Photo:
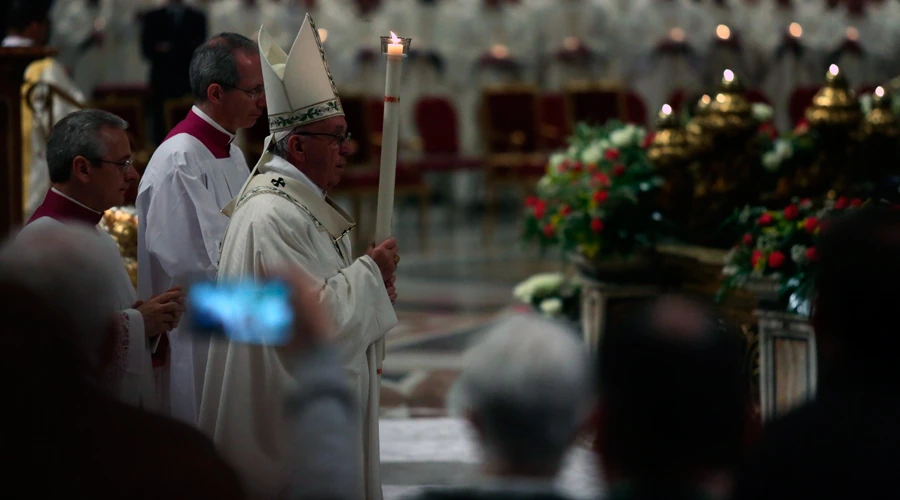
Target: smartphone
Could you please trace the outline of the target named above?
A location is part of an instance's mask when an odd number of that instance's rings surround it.
[[[250,281],[240,281],[213,283],[209,282],[196,283],[189,288],[187,314],[192,332],[224,337],[232,341],[252,344],[278,346],[287,344],[291,339],[294,319],[289,287],[282,281],[273,280],[260,282]]]

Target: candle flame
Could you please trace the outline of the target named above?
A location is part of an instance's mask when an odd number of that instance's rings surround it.
[[[884,88],[880,86],[876,88],[874,92],[876,96],[880,97],[884,97],[885,93]]]
[[[323,44],[325,42],[328,36],[328,30],[323,28],[321,28],[317,30],[319,35],[320,40]]]
[[[803,33],[803,29],[800,24],[796,22],[792,22],[790,25],[788,30],[790,35],[795,38],[800,38]]]
[[[734,73],[731,69],[728,69],[724,70],[724,80],[729,83],[733,81],[735,77]]]
[[[390,31],[391,37],[391,42],[394,44],[399,44],[401,43],[401,39],[392,31]]]
[[[834,76],[838,76],[839,72],[840,72],[839,67],[835,64],[831,64],[829,68],[829,73]]]
[[[661,111],[663,115],[668,115],[672,114],[672,107],[668,104],[664,104]]]
[[[728,40],[731,36],[731,30],[727,25],[721,24],[717,26],[716,31],[717,36],[722,40]]]

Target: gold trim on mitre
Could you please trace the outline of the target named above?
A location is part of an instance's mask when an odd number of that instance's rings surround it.
[[[275,42],[263,25],[260,29],[258,38],[266,95],[270,133],[274,134],[287,131],[297,126],[322,120],[335,116],[343,116],[344,113],[333,78],[329,70],[319,34],[311,17],[307,14],[288,55]]]

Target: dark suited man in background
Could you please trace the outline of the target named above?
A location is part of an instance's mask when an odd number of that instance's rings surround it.
[[[167,6],[147,12],[143,17],[142,50],[151,67],[150,82],[153,93],[153,111],[154,115],[153,138],[158,145],[165,137],[164,102],[168,99],[177,98],[190,94],[189,66],[193,53],[207,38],[207,20],[205,14],[198,10],[185,4],[183,0],[170,0]]]

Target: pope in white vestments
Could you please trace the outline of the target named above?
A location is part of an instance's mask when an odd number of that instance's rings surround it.
[[[398,322],[393,307],[393,275],[398,259],[395,244],[390,239],[354,261],[348,234],[356,224],[325,193],[337,183],[349,150],[342,106],[333,85],[315,25],[307,16],[288,57],[263,27],[259,40],[268,105],[270,132],[265,153],[235,202],[225,210],[232,215],[222,247],[218,281],[258,280],[286,268],[299,267],[311,275],[318,288],[320,300],[334,321],[333,330],[346,374],[357,399],[362,422],[358,428],[359,470],[365,470],[364,477],[355,478],[359,499],[381,499],[377,427],[378,412],[372,400],[378,377],[374,359],[367,356],[367,349],[383,337]],[[211,436],[218,450],[237,468],[251,497],[279,498],[288,493],[292,478],[292,464],[286,459],[299,453],[286,449],[292,441],[283,414],[284,394],[298,384],[291,375],[292,358],[270,345],[252,345],[218,338],[211,341],[199,421],[199,428]],[[322,457],[299,454],[302,460],[318,460]]]

